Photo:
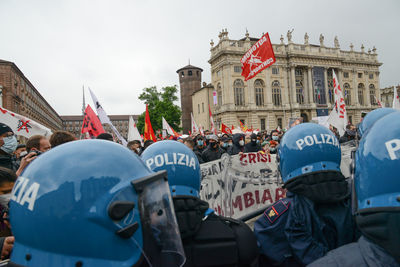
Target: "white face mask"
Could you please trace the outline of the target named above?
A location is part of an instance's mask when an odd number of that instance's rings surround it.
[[[240,146],[244,146],[244,142],[245,144],[244,140],[240,140],[239,143]]]

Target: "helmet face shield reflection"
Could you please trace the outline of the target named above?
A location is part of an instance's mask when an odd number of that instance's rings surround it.
[[[138,195],[138,206],[141,216],[141,220],[143,232],[143,244],[144,256],[150,265],[157,266],[182,266],[185,261],[185,257],[178,226],[176,219],[172,200],[167,180],[167,171],[160,171],[151,176],[132,181],[132,183]]]

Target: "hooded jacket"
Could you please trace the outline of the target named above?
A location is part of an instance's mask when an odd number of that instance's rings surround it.
[[[240,146],[239,143],[240,138],[243,138],[244,141],[245,135],[240,133],[235,133],[237,134],[233,134],[232,141],[233,139],[233,144],[232,146],[228,148],[227,152],[231,155],[235,155],[241,152],[244,152],[244,146]]]

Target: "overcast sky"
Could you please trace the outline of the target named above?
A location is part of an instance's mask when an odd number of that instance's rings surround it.
[[[144,112],[144,105],[138,98],[144,87],[156,86],[160,88],[164,86],[180,84],[175,70],[188,64],[189,58],[192,65],[203,68],[203,81],[210,82],[210,66],[208,62],[210,55],[210,40],[218,41],[218,32],[227,27],[231,39],[243,38],[247,27],[251,37],[260,37],[263,32],[269,32],[273,43],[278,43],[281,33],[285,36],[288,29],[294,28],[293,39],[295,43],[303,43],[304,32],[308,32],[311,44],[319,44],[319,33],[324,34],[326,46],[333,46],[333,38],[337,35],[342,49],[348,50],[351,42],[359,52],[362,43],[367,49],[376,46],[379,60],[383,64],[380,70],[380,88],[400,83],[400,0],[326,1],[321,0],[309,1],[265,1],[205,1],[103,0],[48,0],[22,1],[0,0],[0,59],[14,62],[45,98],[60,115],[80,114],[82,105],[82,85],[91,88],[108,114],[138,114]],[[89,94],[86,90],[86,102],[93,104]]]

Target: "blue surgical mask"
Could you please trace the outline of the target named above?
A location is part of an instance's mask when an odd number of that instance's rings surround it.
[[[271,153],[272,152],[275,152],[277,150],[275,149],[277,148],[274,147],[270,148]]]
[[[259,144],[260,144],[260,140],[257,140],[256,143]]]
[[[203,146],[203,140],[198,140],[197,143],[198,146]]]
[[[223,148],[224,148],[228,147],[228,143],[223,143]]]
[[[9,154],[12,154],[16,149],[18,144],[17,141],[16,137],[13,134],[12,136],[4,137],[3,138],[4,143],[3,146],[0,147],[0,149]]]
[[[272,136],[272,139],[276,141],[280,139],[279,138],[278,136]]]

